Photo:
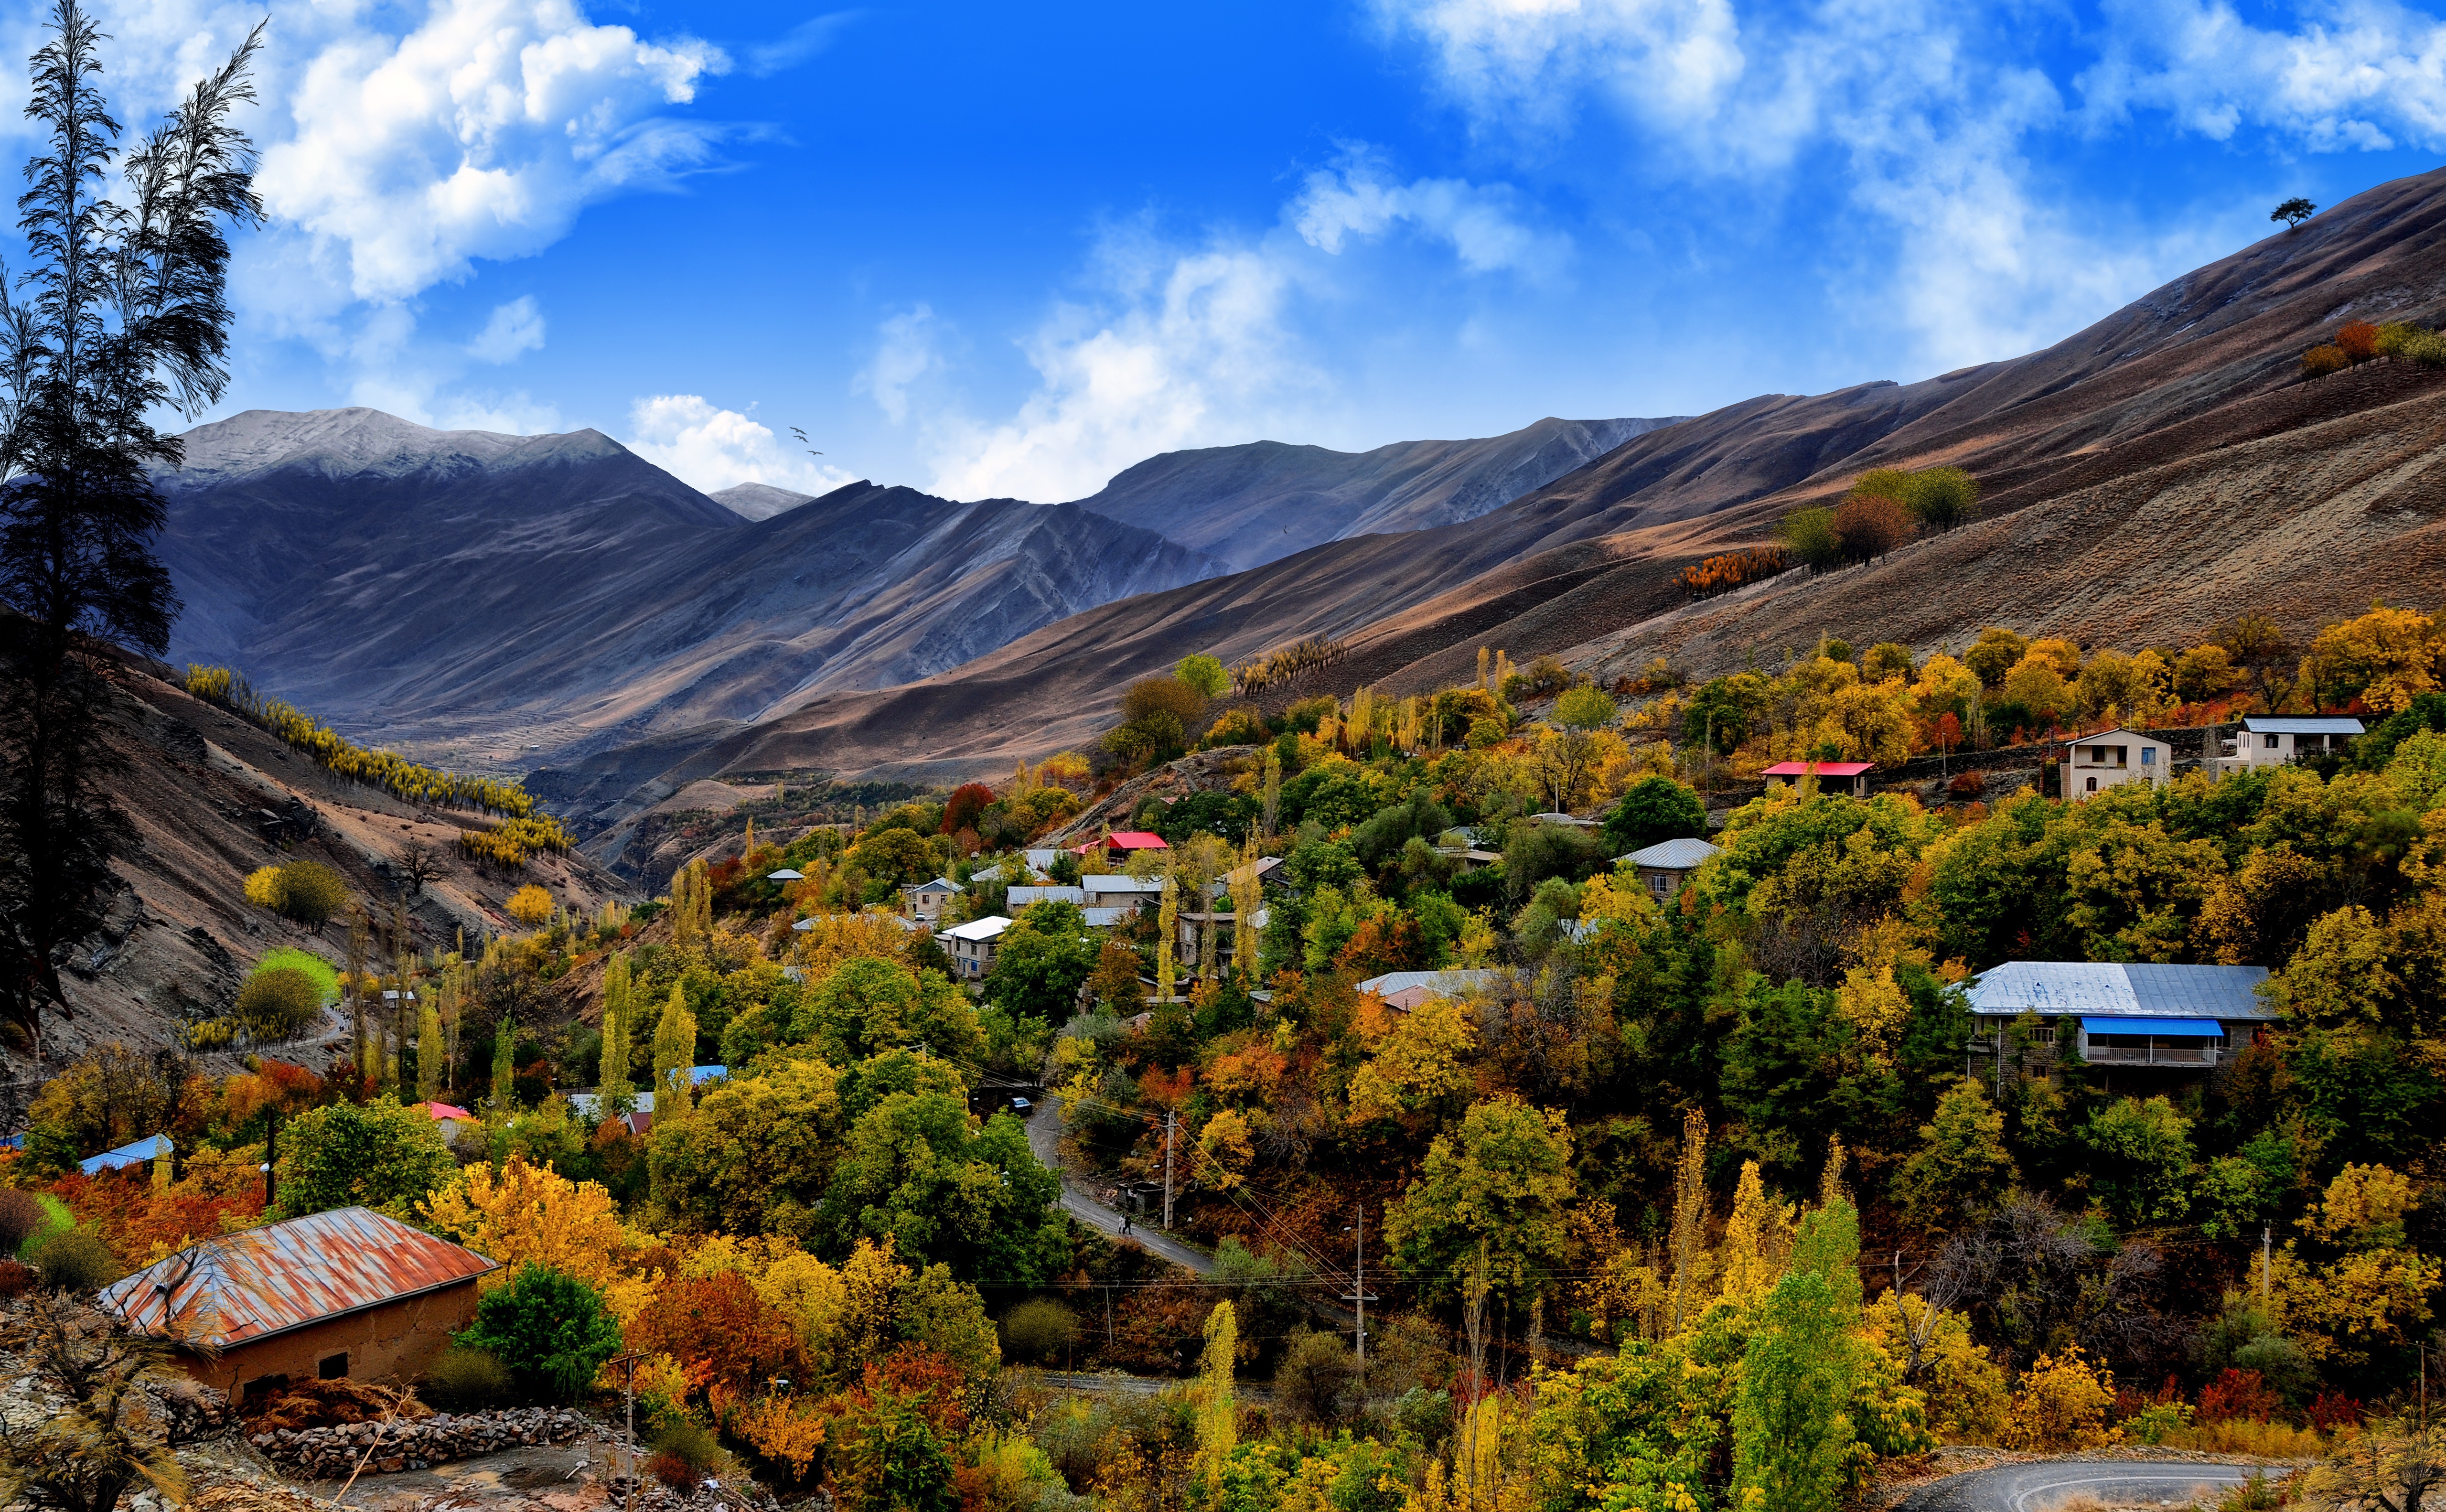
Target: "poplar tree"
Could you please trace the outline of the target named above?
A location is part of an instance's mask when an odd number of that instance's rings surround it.
[[[495,1116],[505,1121],[510,1114],[514,1093],[516,1025],[505,1013],[497,1025],[491,1073],[491,1093]]]
[[[1857,1270],[1858,1219],[1849,1202],[1839,1197],[1804,1219],[1795,1243],[1792,1267],[1769,1294],[1760,1321],[1743,1354],[1740,1393],[1733,1415],[1735,1448],[1733,1502],[1764,1512],[1834,1512],[1843,1503],[1856,1435],[1849,1411],[1856,1363],[1851,1331],[1858,1320],[1861,1292]]]
[[[197,416],[219,401],[228,381],[227,223],[254,224],[262,212],[252,186],[254,148],[229,120],[254,95],[249,74],[261,28],[150,130],[125,145],[100,85],[102,31],[77,0],[53,0],[25,111],[42,145],[28,162],[19,226],[29,263],[18,280],[0,270],[0,1030],[41,1062],[41,1011],[63,1003],[57,963],[65,947],[96,929],[107,905],[111,858],[134,841],[103,784],[116,765],[103,712],[112,664],[97,648],[110,642],[162,655],[180,604],[153,546],[167,515],[154,471],[182,463],[182,443],[153,425],[172,411]]]
[[[430,1103],[435,1100],[440,1090],[442,1070],[446,1059],[439,1010],[429,991],[421,1004],[416,1051],[418,1090],[420,1101]]]
[[[1264,831],[1270,838],[1278,832],[1282,778],[1282,763],[1279,749],[1270,745],[1265,757],[1262,815]]]
[[[1200,1366],[1195,1410],[1195,1429],[1198,1464],[1210,1484],[1219,1475],[1223,1461],[1236,1445],[1236,1407],[1234,1397],[1234,1362],[1237,1341],[1235,1311],[1231,1301],[1216,1303],[1202,1328],[1205,1345]]]
[[[598,1077],[598,1095],[602,1110],[607,1116],[628,1111],[633,1103],[630,1072],[631,970],[627,953],[614,954],[606,968],[600,1068]]]
[[[675,983],[652,1041],[654,1079],[654,1120],[658,1128],[687,1116],[691,1107],[692,1077],[697,1033],[697,1023],[687,1003],[682,988]]]
[[[1166,1002],[1172,1000],[1175,986],[1174,949],[1177,919],[1177,904],[1175,879],[1168,874],[1164,879],[1160,896],[1156,970],[1158,1002]]]

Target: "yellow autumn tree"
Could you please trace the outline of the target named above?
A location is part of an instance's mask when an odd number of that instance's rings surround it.
[[[552,917],[554,904],[550,892],[538,885],[530,883],[519,888],[510,895],[504,906],[513,920],[529,929],[538,928]]]
[[[1748,1307],[1762,1299],[1782,1275],[1791,1244],[1790,1207],[1773,1200],[1765,1189],[1757,1161],[1744,1162],[1722,1250],[1722,1298],[1737,1306]]]
[[[1200,1157],[1199,1177],[1201,1183],[1216,1191],[1229,1191],[1242,1184],[1254,1153],[1249,1118],[1236,1109],[1225,1108],[1211,1116],[1199,1132],[1197,1146]]]
[[[2388,714],[2407,709],[2416,695],[2437,690],[2433,620],[2416,611],[2377,604],[2364,615],[2326,626],[2317,635],[2302,667],[2302,680],[2321,704],[2337,705],[2358,692],[2369,708]]]
[[[2060,1354],[2041,1354],[2025,1373],[2014,1393],[2002,1441],[2005,1447],[2041,1452],[2086,1448],[2119,1442],[2121,1433],[2105,1426],[2105,1416],[2117,1398],[2113,1375],[2103,1366],[2084,1358],[2080,1345],[2071,1344]]]
[[[638,1314],[662,1278],[659,1272],[633,1275],[626,1266],[634,1245],[608,1191],[597,1183],[573,1181],[513,1152],[498,1172],[488,1163],[470,1164],[422,1206],[425,1223],[432,1231],[501,1263],[488,1279],[495,1284],[507,1279],[518,1265],[531,1262],[557,1269],[603,1291],[616,1314],[625,1319]]]
[[[1360,1123],[1414,1112],[1468,1090],[1474,1083],[1463,1059],[1477,1044],[1466,1003],[1454,997],[1431,996],[1404,1014],[1378,1008],[1375,1011],[1393,1021],[1377,1045],[1374,1055],[1353,1075],[1350,1085],[1350,1121]]]

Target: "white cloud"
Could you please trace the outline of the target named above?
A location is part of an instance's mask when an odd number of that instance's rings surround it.
[[[748,71],[756,77],[764,77],[792,68],[827,49],[838,32],[862,12],[847,9],[814,18],[801,23],[772,43],[757,46],[747,50]]]
[[[699,395],[662,395],[637,399],[630,407],[630,435],[623,441],[631,450],[707,494],[751,482],[818,496],[855,480],[852,476],[807,454],[794,437],[779,437],[772,429],[742,412],[720,408]]]
[[[1432,47],[1448,85],[1484,123],[1552,131],[1566,126],[1582,94],[1599,94],[1638,118],[1662,123],[1713,119],[1746,66],[1730,0],[1378,0],[1378,12],[1391,28],[1418,32]]]
[[[1404,223],[1451,245],[1464,270],[1478,274],[1510,270],[1536,279],[1557,275],[1570,257],[1572,244],[1567,235],[1540,233],[1522,223],[1515,213],[1518,196],[1507,185],[1477,186],[1458,179],[1421,178],[1405,184],[1397,181],[1381,156],[1362,145],[1347,152],[1334,167],[1310,172],[1286,216],[1305,241],[1330,255],[1341,254],[1345,236],[1376,236]]]
[[[1054,502],[1091,495],[1121,469],[1164,450],[1246,439],[1293,413],[1292,406],[1322,391],[1324,384],[1300,352],[1284,316],[1296,274],[1287,238],[1279,236],[1254,245],[1218,244],[1188,251],[1166,247],[1138,229],[1108,234],[1097,256],[1105,288],[1101,309],[1063,306],[1025,346],[1041,384],[1010,421],[991,427],[947,421],[937,427],[935,492],[956,499],[1013,497]]]
[[[563,236],[583,206],[624,190],[658,186],[711,159],[716,128],[660,113],[692,100],[701,78],[727,66],[721,50],[694,39],[645,42],[627,27],[593,25],[571,0],[435,0],[422,24],[398,38],[358,29],[334,38],[300,68],[288,95],[294,130],[266,146],[257,184],[273,217],[347,247],[350,293],[360,300],[396,300],[472,272],[473,259],[528,256]]]
[[[875,355],[855,382],[856,389],[869,394],[894,425],[903,424],[909,414],[911,387],[944,369],[946,364],[934,347],[937,323],[930,307],[922,302],[911,311],[892,316],[881,324]]]
[[[480,360],[497,365],[511,362],[523,352],[541,349],[545,343],[545,322],[533,295],[525,295],[496,307],[484,328],[468,347],[469,354]]]
[[[2223,0],[2115,0],[2105,8],[2109,26],[2100,62],[2078,80],[2087,106],[2100,123],[2118,122],[2136,109],[2166,111],[2185,129],[2223,142],[2247,123],[2294,139],[2312,151],[2392,148],[2399,139],[2428,147],[2446,142],[2446,21],[2384,0],[2350,0],[2323,8],[2326,17],[2286,30],[2252,25]]]

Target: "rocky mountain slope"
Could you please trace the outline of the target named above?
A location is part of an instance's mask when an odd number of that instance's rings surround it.
[[[1118,596],[1144,594],[1220,574],[1219,562],[1150,533],[1075,507],[1000,501],[962,503],[860,482],[751,521],[593,431],[537,438],[429,430],[373,410],[251,412],[191,431],[160,547],[188,606],[174,633],[174,658],[235,665],[264,688],[367,737],[446,758],[506,765],[605,737],[770,715],[817,691],[890,686],[950,669],[1033,629]],[[757,508],[799,496],[769,490],[744,498]]]
[[[114,868],[116,894],[102,930],[73,949],[61,974],[70,1016],[47,1018],[44,1049],[52,1070],[105,1039],[146,1049],[170,1045],[184,1024],[226,1012],[247,973],[267,952],[286,945],[342,960],[346,930],[336,923],[315,935],[245,901],[243,879],[257,867],[301,858],[320,860],[342,873],[354,895],[386,914],[396,894],[387,869],[408,841],[422,839],[442,853],[444,872],[405,905],[419,949],[455,949],[459,938],[515,929],[502,909],[508,893],[528,880],[540,883],[570,907],[592,913],[612,898],[634,900],[634,889],[580,857],[540,857],[514,875],[472,864],[456,848],[461,831],[490,822],[474,815],[422,808],[339,778],[241,718],[186,694],[159,664],[131,660],[122,665],[105,712],[116,731],[110,746],[125,764],[107,784],[137,841]],[[16,1111],[45,1072],[0,1052],[0,1122]],[[318,1037],[283,1052],[319,1061]],[[342,1030],[334,1017],[319,1038],[328,1039]]]
[[[1668,649],[1696,675],[1737,666],[1751,649],[1808,643],[1821,631],[1933,645],[1966,638],[1987,622],[2102,642],[2195,633],[2242,608],[2261,609],[2298,629],[2377,595],[2431,600],[2446,595],[2446,571],[2433,552],[2426,456],[2445,436],[2428,428],[2446,376],[2392,363],[2309,384],[2299,380],[2298,354],[2348,319],[2446,319],[2446,170],[2388,183],[2170,284],[2045,350],[1905,385],[1875,383],[1816,396],[1765,396],[1651,431],[1475,520],[1402,535],[1339,539],[1251,571],[1101,606],[1015,641],[970,664],[903,688],[827,696],[764,724],[673,732],[542,778],[576,810],[610,815],[698,776],[787,769],[956,778],[1092,737],[1125,682],[1195,650],[1239,657],[1314,633],[1347,637],[1353,651],[1333,680],[1406,690],[1464,675],[1479,644],[1614,669]],[[1812,580],[1795,573],[1719,605],[1684,606],[1671,579],[1679,567],[1709,552],[1763,540],[1792,509],[1832,499],[1870,465],[1966,466],[1987,488],[1984,520],[1868,568]]]
[[[1355,454],[1269,441],[1163,454],[1123,471],[1081,507],[1153,530],[1221,558],[1235,570],[1260,566],[1325,542],[1370,534],[1406,532],[1476,519],[1675,419],[1563,420],[1549,418],[1504,436],[1476,440],[1402,442]]]
[[[707,496],[750,521],[767,519],[812,501],[816,497],[758,482],[746,482],[714,492]]]

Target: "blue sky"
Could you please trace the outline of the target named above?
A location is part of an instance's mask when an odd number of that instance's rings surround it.
[[[2433,164],[2446,131],[2446,24],[2399,4],[1753,4],[1725,0],[1308,0],[1308,4],[696,6],[584,0],[275,1],[256,133],[273,222],[241,250],[239,371],[224,409],[369,404],[427,424],[527,431],[595,425],[708,489],[753,479],[808,491],[858,476],[966,497],[1080,498],[1148,454],[1268,437],[1353,449],[1410,438],[1493,434],[1539,418],[1696,413],[1761,391],[1813,392],[1874,378],[1908,380],[2046,345],[2178,274],[2268,234],[2267,209],[2294,193],[2324,203]],[[118,103],[141,116],[235,41],[261,6],[212,0],[109,0]],[[37,11],[0,11],[0,46],[30,51]]]

